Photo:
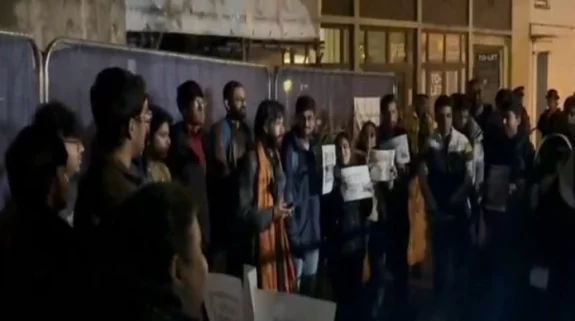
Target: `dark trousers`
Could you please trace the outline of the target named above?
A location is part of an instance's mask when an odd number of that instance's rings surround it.
[[[433,280],[437,310],[441,315],[448,316],[459,313],[456,306],[462,306],[461,297],[465,292],[463,288],[467,274],[468,257],[471,247],[469,233],[469,225],[464,215],[461,214],[450,220],[441,220],[432,222],[430,226],[433,260]]]
[[[359,249],[351,253],[343,254],[339,255],[328,261],[333,294],[334,300],[337,305],[336,316],[335,321],[346,321],[365,320],[363,315],[365,312],[364,305],[365,299],[363,282],[362,278],[363,274],[363,268],[365,253],[364,249]]]
[[[370,309],[372,318],[377,319],[382,315],[383,303],[385,296],[385,272],[387,268],[391,271],[393,278],[393,285],[394,311],[392,311],[395,318],[401,320],[407,317],[409,302],[409,269],[407,256],[407,252],[409,240],[409,222],[406,214],[404,219],[391,220],[384,222],[377,222],[371,226],[368,247],[371,271],[371,278],[368,284],[368,294],[371,301]]]

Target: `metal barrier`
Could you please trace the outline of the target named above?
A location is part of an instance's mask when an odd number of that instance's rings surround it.
[[[288,67],[277,70],[274,85],[275,97],[281,102],[285,104],[289,115],[293,115],[293,110],[297,97],[304,94],[308,94],[314,98],[319,107],[326,110],[330,128],[335,131],[347,128],[353,119],[354,109],[354,97],[381,97],[384,93],[395,93],[395,78],[393,74],[371,73],[359,73],[348,71],[339,71],[298,67]]]
[[[4,154],[9,144],[20,129],[29,124],[35,112],[36,108],[43,96],[42,88],[40,84],[43,70],[41,54],[31,36],[12,32],[0,31],[0,155],[2,155],[0,162],[0,181],[4,176]],[[0,206],[3,206],[3,197],[6,192],[4,184],[0,189]]]
[[[191,79],[197,81],[203,88],[209,104],[207,116],[208,121],[216,121],[225,115],[222,96],[223,87],[230,80],[238,80],[244,85],[248,96],[248,120],[253,123],[256,110],[256,104],[271,96],[271,77],[268,70],[265,66],[150,50],[70,39],[57,39],[48,46],[44,67],[45,71],[45,90],[49,99],[62,101],[74,109],[85,124],[91,123],[92,116],[89,101],[89,92],[96,75],[104,68],[116,66],[127,69],[144,77],[148,90],[155,101],[179,119],[176,101],[176,90],[179,84]]]

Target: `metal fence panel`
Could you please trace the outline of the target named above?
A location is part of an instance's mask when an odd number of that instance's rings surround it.
[[[4,175],[4,154],[9,144],[20,129],[29,124],[41,99],[40,84],[41,59],[40,54],[31,37],[23,35],[0,31],[0,156],[0,180]],[[3,206],[4,187],[0,187],[0,206]]]
[[[296,67],[286,67],[278,70],[274,84],[274,91],[278,100],[286,105],[289,116],[293,116],[295,102],[300,95],[307,94],[313,97],[320,108],[325,112],[323,121],[328,121],[334,131],[346,129],[352,124],[353,116],[353,107],[354,97],[377,97],[394,92],[395,82],[393,74],[360,73]]]
[[[216,121],[225,115],[222,96],[223,87],[229,80],[238,80],[244,85],[248,96],[248,119],[252,123],[257,103],[269,97],[271,89],[271,80],[267,68],[263,66],[197,57],[111,45],[71,40],[59,40],[52,44],[49,50],[46,62],[47,91],[49,98],[61,101],[67,104],[78,113],[85,124],[89,124],[92,118],[89,102],[89,90],[98,72],[107,67],[115,66],[125,68],[143,76],[146,82],[148,90],[154,101],[169,111],[176,118],[180,117],[176,103],[176,90],[178,85],[187,80],[195,80],[203,87],[209,106],[207,116],[208,121]]]

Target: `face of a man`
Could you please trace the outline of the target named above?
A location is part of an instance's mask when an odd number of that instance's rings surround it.
[[[454,125],[458,130],[462,130],[469,123],[470,115],[468,110],[461,110],[454,113],[454,117],[453,122],[454,120]]]
[[[67,173],[70,178],[76,175],[80,172],[82,164],[82,159],[84,151],[84,146],[80,138],[69,137],[64,139],[64,141],[68,156],[67,165]]]
[[[506,133],[509,137],[513,137],[518,131],[518,128],[520,124],[521,120],[519,116],[517,115],[512,111],[505,111],[503,115],[504,128]]]
[[[230,115],[237,120],[241,120],[245,119],[247,111],[246,98],[246,93],[244,87],[237,87],[234,91],[232,96],[230,100],[227,100],[227,105],[229,109]]]
[[[201,126],[205,124],[205,120],[206,116],[205,116],[207,104],[203,97],[197,97],[190,103],[188,111],[189,118],[188,122],[194,126]]]
[[[440,108],[439,107],[437,114],[435,115],[438,128],[441,134],[445,135],[449,134],[452,128],[453,123],[453,119],[452,110],[451,106],[444,106]]]
[[[133,157],[137,157],[141,155],[145,147],[146,141],[147,136],[149,131],[149,127],[152,116],[151,110],[149,109],[148,102],[147,98],[144,102],[143,107],[141,112],[138,116],[131,119],[129,128],[133,146],[134,153]]]
[[[398,113],[397,106],[396,102],[391,102],[389,105],[383,108],[383,112],[381,116],[382,124],[385,124],[387,128],[392,128],[396,126],[398,121]]]
[[[314,111],[312,110],[306,110],[298,116],[298,122],[301,129],[305,137],[309,137],[313,135],[315,131],[316,127],[316,116]]]

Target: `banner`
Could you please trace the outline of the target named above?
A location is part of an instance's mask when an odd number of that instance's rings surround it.
[[[289,40],[311,40],[319,38],[318,7],[318,0],[125,0],[126,8],[126,30],[140,32],[163,32],[258,39]]]

